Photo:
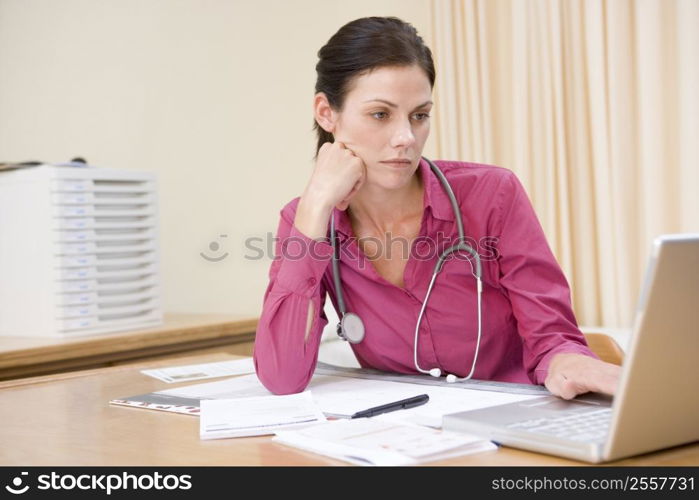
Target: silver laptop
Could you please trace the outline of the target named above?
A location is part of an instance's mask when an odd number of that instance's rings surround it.
[[[552,396],[548,396],[488,408],[445,415],[443,421],[443,429],[481,435],[504,445],[595,463],[613,460],[699,440],[699,398],[697,388],[699,381],[699,234],[663,235],[655,240],[640,298],[634,327],[623,365],[619,386],[614,398],[591,394],[568,401]]]

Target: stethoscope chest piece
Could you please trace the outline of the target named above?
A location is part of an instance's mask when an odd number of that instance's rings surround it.
[[[354,344],[361,343],[365,335],[365,330],[364,325],[360,317],[356,314],[347,311],[342,317],[337,327],[337,333],[342,339]]]

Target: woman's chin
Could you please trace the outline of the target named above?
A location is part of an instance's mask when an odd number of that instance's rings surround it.
[[[393,169],[382,172],[382,175],[376,179],[376,185],[388,190],[395,190],[404,188],[409,185],[414,176],[415,170],[409,167],[404,169]]]

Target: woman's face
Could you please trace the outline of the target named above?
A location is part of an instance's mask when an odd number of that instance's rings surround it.
[[[408,184],[416,170],[430,130],[429,113],[432,107],[430,82],[424,71],[417,64],[412,66],[382,67],[355,78],[346,95],[342,111],[331,111],[334,140],[344,143],[352,152],[363,160],[367,168],[366,183],[388,189],[396,189]],[[403,162],[391,162],[391,160],[400,160]]]

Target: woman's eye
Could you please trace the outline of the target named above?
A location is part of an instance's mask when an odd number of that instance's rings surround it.
[[[383,120],[389,117],[389,112],[381,111],[379,112],[374,112],[371,116],[379,120]],[[416,113],[412,115],[412,119],[418,121],[423,121],[430,117],[429,113]]]

